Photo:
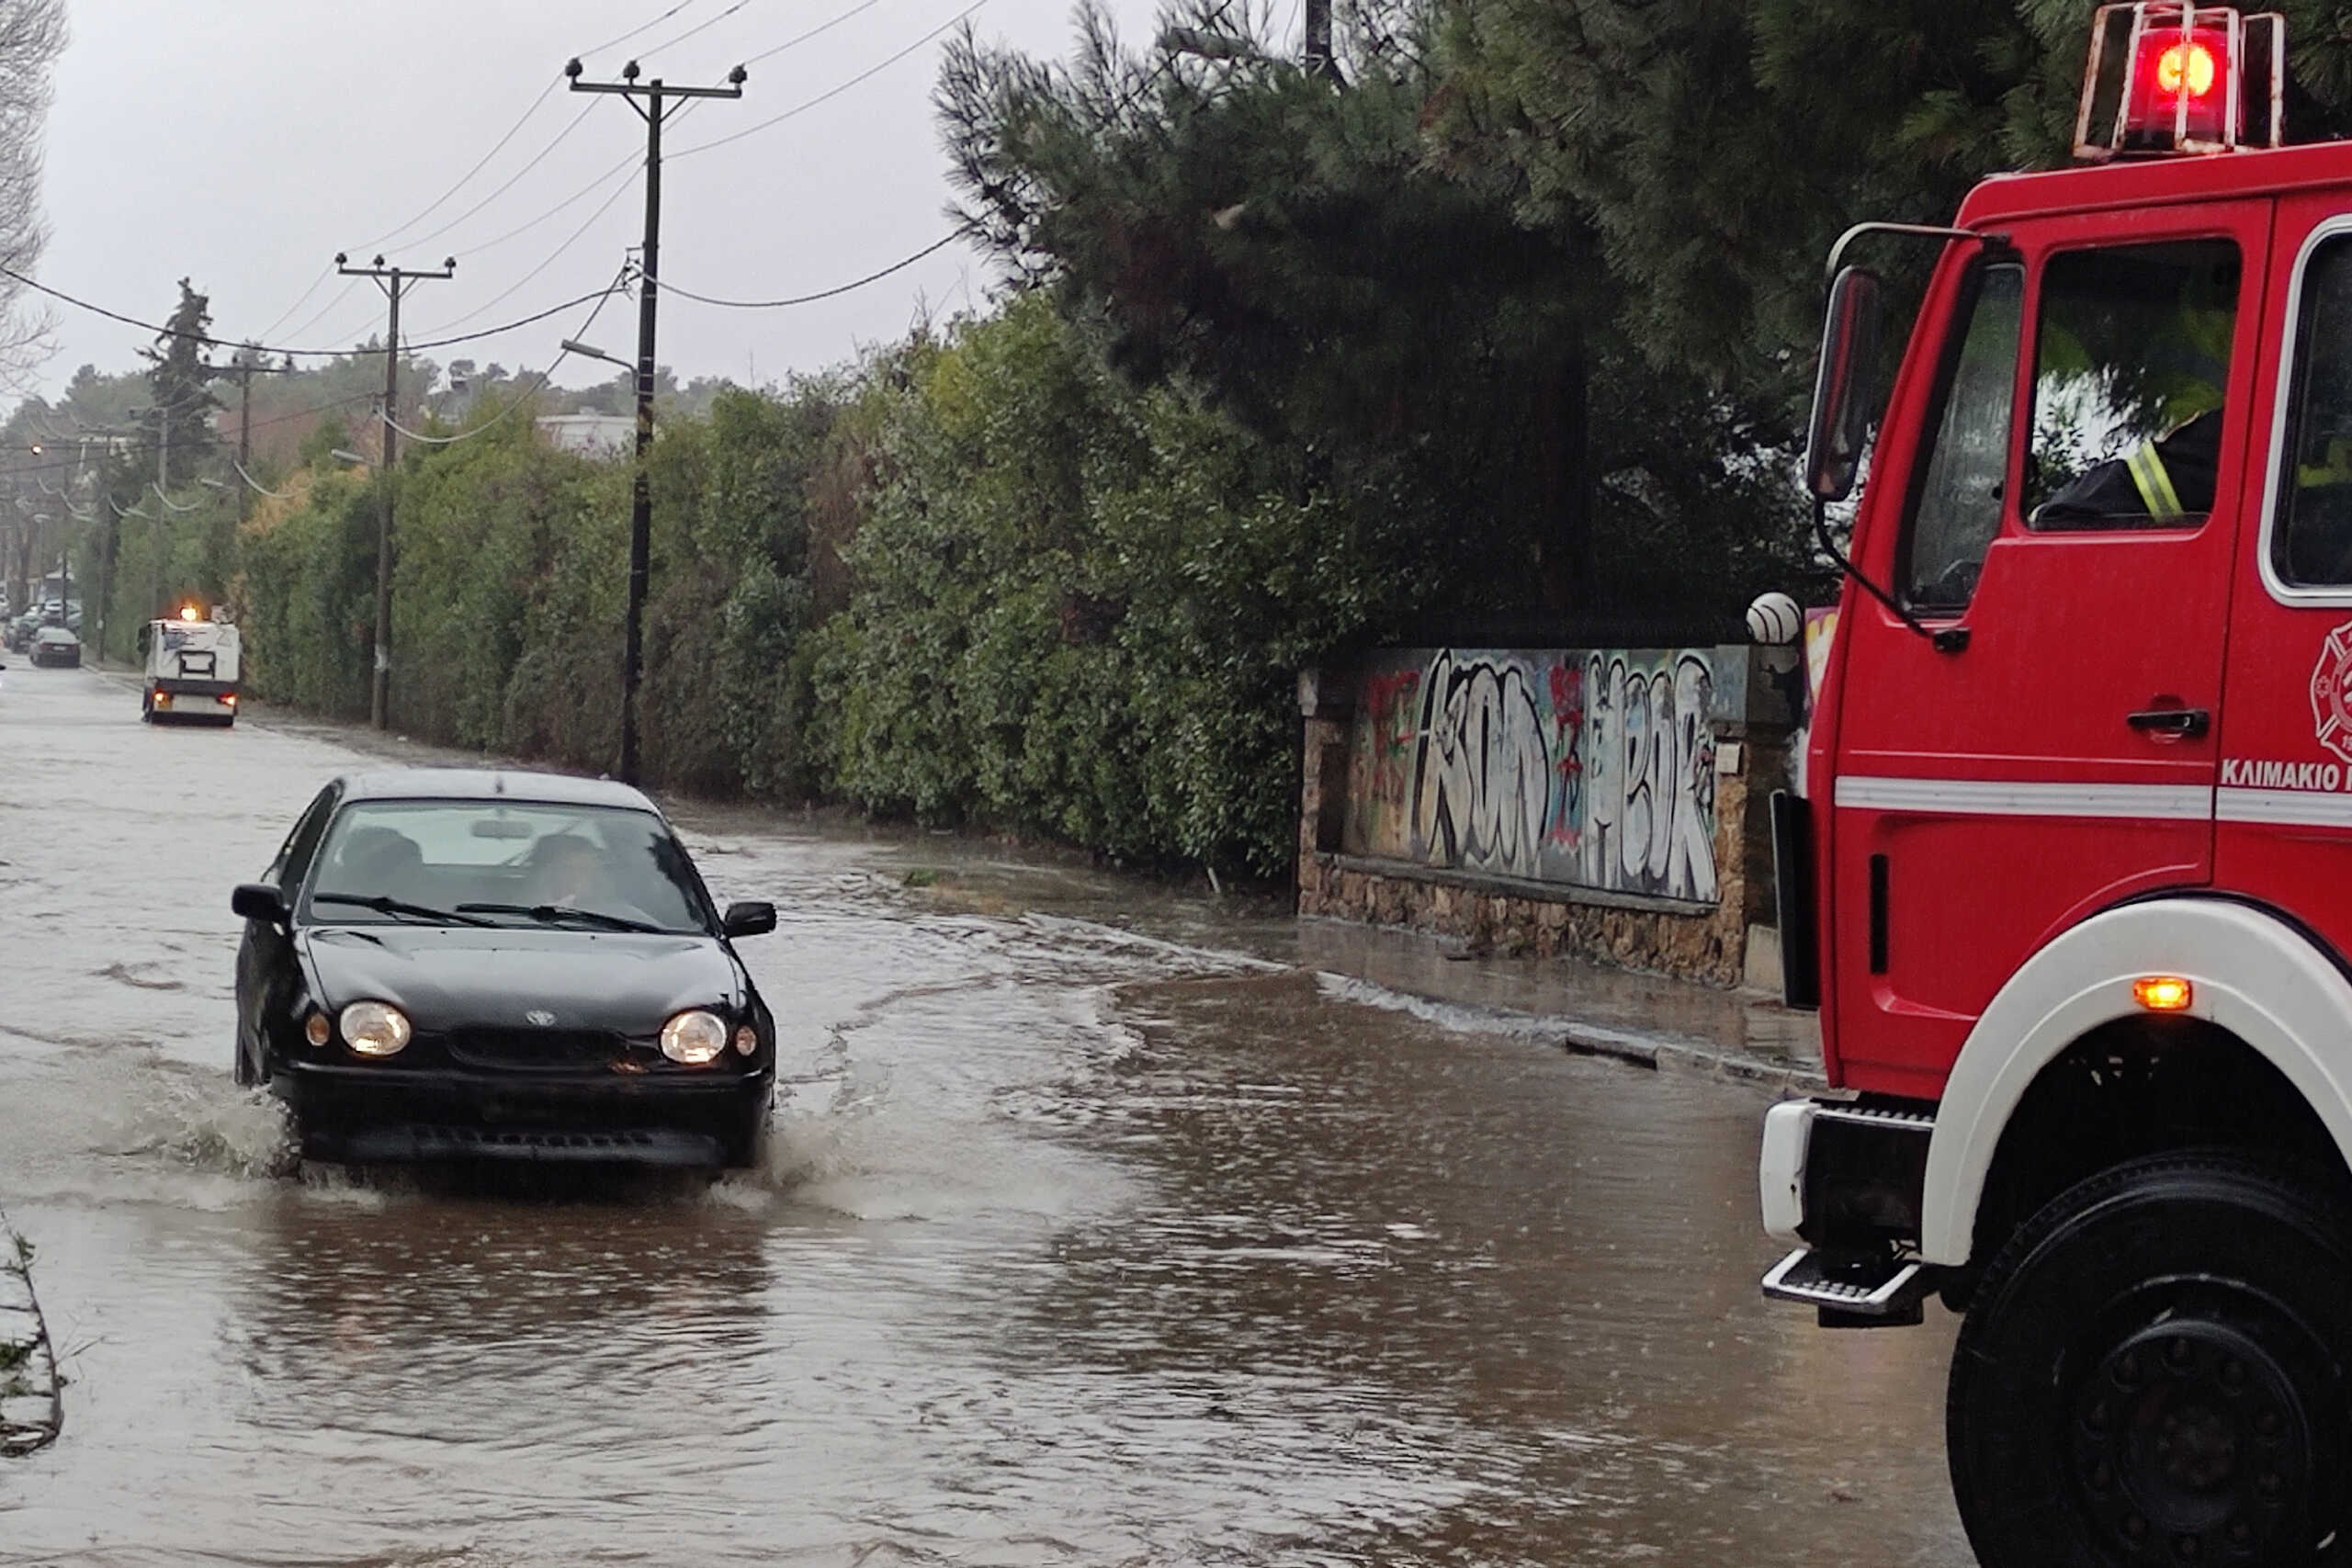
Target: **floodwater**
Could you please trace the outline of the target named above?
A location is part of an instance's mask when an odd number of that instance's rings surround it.
[[[1941,1467],[1939,1409],[1951,1328],[1835,1335],[1756,1295],[1773,1250],[1753,1218],[1758,1093],[1443,1027],[1297,966],[1288,922],[932,836],[871,837],[747,812],[680,813],[717,896],[776,899],[783,927],[743,948],[782,1024],[783,1092],[764,1169],[721,1179],[537,1183],[287,1167],[271,1104],[230,1084],[233,883],[258,874],[302,802],[355,757],[330,730],[245,723],[231,733],[143,728],[133,693],[98,674],[13,664],[0,705],[0,1203],[39,1249],[34,1273],[70,1384],[62,1441],[0,1470],[0,1564],[1202,1563],[1965,1564]]]

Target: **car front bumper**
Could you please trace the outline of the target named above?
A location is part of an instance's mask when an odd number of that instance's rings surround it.
[[[366,1163],[479,1158],[718,1167],[739,1158],[766,1114],[774,1089],[773,1068],[726,1074],[501,1073],[472,1068],[298,1061],[278,1064],[271,1087],[296,1112],[306,1156]]]

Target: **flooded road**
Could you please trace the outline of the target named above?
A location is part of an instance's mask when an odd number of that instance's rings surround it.
[[[1289,925],[938,839],[870,839],[749,813],[682,810],[679,820],[718,897],[775,899],[781,930],[741,948],[780,1020],[782,1091],[765,1168],[713,1183],[625,1179],[561,1190],[315,1168],[290,1174],[272,1106],[230,1084],[232,885],[257,874],[316,785],[355,760],[328,732],[247,724],[230,733],[142,728],[134,694],[96,674],[12,666],[0,706],[0,1204],[40,1249],[34,1270],[69,1385],[62,1440],[0,1470],[0,1564],[1168,1563],[1966,1564],[1942,1473],[1939,1410],[1951,1321],[1905,1333],[1826,1334],[1755,1292],[1774,1248],[1755,1229],[1756,1091],[1441,1028],[1292,964]]]

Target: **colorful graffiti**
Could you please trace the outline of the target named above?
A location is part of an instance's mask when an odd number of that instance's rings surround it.
[[[1438,649],[1376,654],[1363,671],[1353,728],[1344,841],[1350,852],[1520,879],[1706,903],[1716,900],[1714,738],[1708,718],[1713,681],[1710,649],[1514,651]]]

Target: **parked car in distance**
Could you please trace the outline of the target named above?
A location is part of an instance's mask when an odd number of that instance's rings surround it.
[[[81,645],[77,637],[64,626],[44,626],[33,636],[29,651],[29,662],[37,667],[75,667],[81,663]]]
[[[232,908],[247,921],[236,970],[238,1082],[266,1085],[289,1105],[305,1156],[358,1162],[492,1158],[715,1166],[755,1163],[775,1085],[775,1022],[731,942],[775,929],[774,906],[742,902],[720,913],[665,818],[639,791],[614,783],[501,770],[407,769],[345,775],[327,784],[305,810],[261,881],[236,888]]]

